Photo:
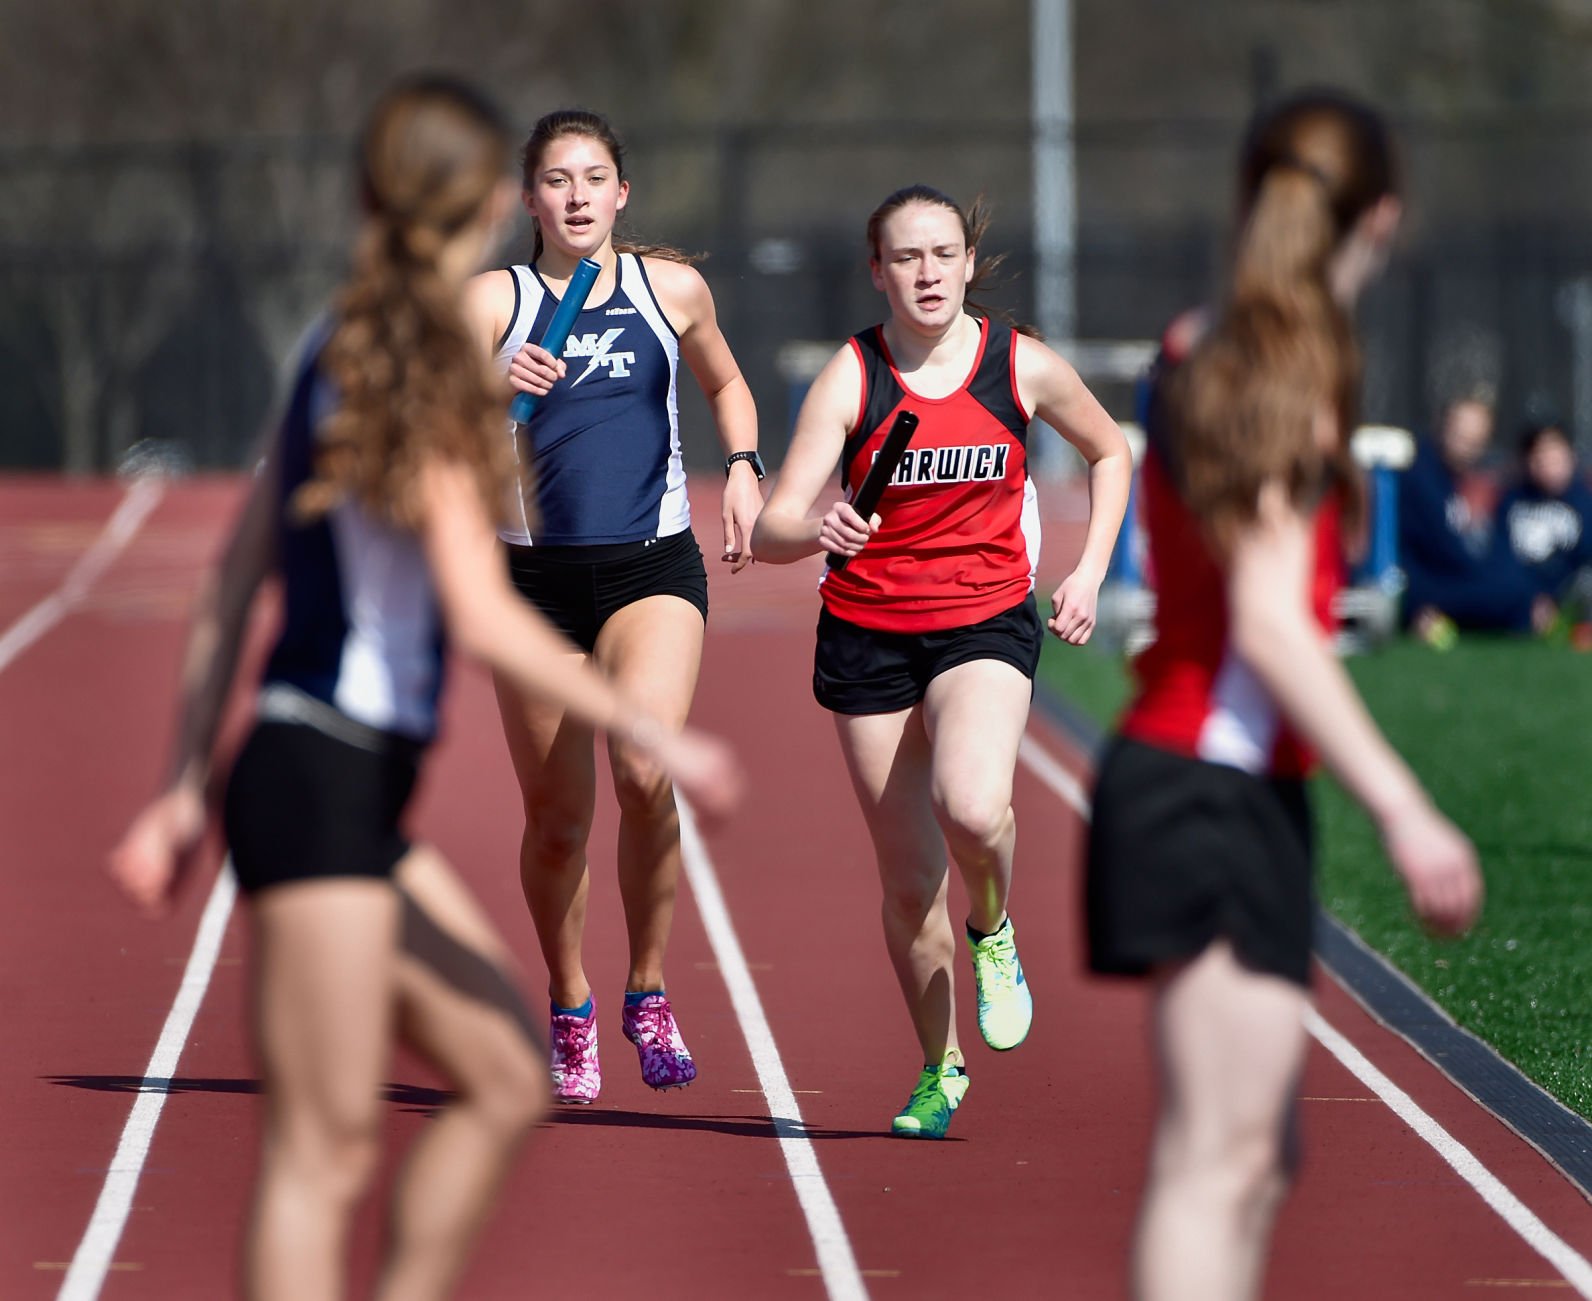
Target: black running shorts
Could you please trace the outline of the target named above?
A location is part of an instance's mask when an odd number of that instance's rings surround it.
[[[375,731],[370,749],[304,723],[266,719],[256,724],[233,767],[224,802],[224,829],[240,889],[249,894],[279,884],[335,877],[388,878],[411,847],[398,825],[417,779],[422,744]]]
[[[1085,907],[1091,968],[1099,973],[1142,974],[1157,965],[1194,958],[1216,938],[1226,938],[1244,966],[1309,987],[1313,923],[1313,836],[1308,798],[1303,781],[1261,777],[1231,767],[1184,756],[1118,736],[1110,741],[1099,767],[1088,844]]]
[[[817,702],[832,712],[845,715],[863,715],[895,712],[911,708],[923,699],[930,682],[941,673],[966,662],[988,659],[1009,663],[1032,681],[1038,666],[1045,631],[1031,595],[1020,604],[976,624],[935,632],[905,634],[866,629],[823,610],[818,620],[813,685]]]
[[[679,596],[697,608],[706,622],[708,610],[707,578],[702,553],[690,529],[666,537],[642,542],[592,546],[507,545],[510,575],[515,587],[570,639],[590,654],[604,623],[621,608],[655,595]]]

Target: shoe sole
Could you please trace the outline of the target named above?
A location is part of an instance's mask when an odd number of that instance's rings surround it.
[[[695,1082],[698,1076],[694,1073],[690,1078],[674,1083],[652,1084],[643,1077],[643,1083],[655,1091],[664,1092],[688,1087]]]
[[[949,1129],[936,1133],[924,1129],[898,1128],[893,1125],[890,1132],[892,1136],[907,1139],[937,1141],[945,1138]],[[951,1108],[952,1116],[967,1094],[965,1089],[963,1094]]]
[[[566,1106],[588,1106],[598,1100],[595,1098],[585,1098],[563,1097],[555,1095],[554,1100],[556,1104]]]
[[[643,1077],[643,1083],[656,1092],[667,1092],[688,1087],[696,1081],[697,1077],[694,1073],[691,1078],[677,1083],[652,1084]],[[641,1051],[642,1045],[630,1038],[629,1034],[625,1032],[625,1037],[637,1051]]]

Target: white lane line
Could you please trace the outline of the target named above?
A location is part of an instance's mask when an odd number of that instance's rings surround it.
[[[1092,810],[1091,803],[1080,781],[1030,735],[1025,733],[1020,742],[1019,756],[1046,785],[1086,821],[1090,818]]]
[[[1499,1179],[1315,1011],[1310,1010],[1306,1021],[1308,1032],[1392,1110],[1476,1191],[1487,1205],[1534,1250],[1544,1257],[1585,1298],[1592,1301],[1592,1264],[1552,1232]],[[1024,736],[1018,753],[1040,780],[1086,820],[1090,815],[1090,803],[1077,779],[1030,735]]]
[[[129,1214],[133,1198],[169,1088],[193,1022],[208,990],[237,891],[229,859],[218,875],[204,909],[179,988],[156,1045],[95,1206],[57,1296],[57,1301],[94,1301],[104,1283]]]
[[[763,1095],[815,1249],[821,1278],[831,1301],[866,1301],[868,1294],[835,1201],[823,1175],[756,988],[722,894],[718,879],[686,801],[677,795],[681,827],[682,858],[684,869],[758,1076]]]
[[[20,654],[43,636],[78,604],[130,541],[159,502],[164,492],[163,482],[154,478],[141,478],[134,481],[94,542],[73,567],[59,588],[27,612],[0,636],[0,672]]]
[[[1312,1035],[1438,1153],[1527,1244],[1560,1272],[1581,1297],[1592,1299],[1592,1264],[1559,1238],[1463,1145],[1448,1133],[1344,1037],[1313,1010],[1307,1013],[1307,1027]]]

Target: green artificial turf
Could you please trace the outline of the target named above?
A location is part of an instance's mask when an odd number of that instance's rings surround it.
[[[1368,821],[1328,778],[1317,779],[1316,801],[1321,843],[1320,896],[1326,907],[1422,986],[1455,1020],[1491,1043],[1533,1079],[1582,1114],[1592,1118],[1592,659],[1559,646],[1467,637],[1446,654],[1404,641],[1347,662],[1377,720],[1447,813],[1475,840],[1489,887],[1486,907],[1478,926],[1463,940],[1433,940],[1416,924]],[[1127,677],[1120,656],[1050,645],[1041,668],[1042,681],[1098,721],[1110,721],[1128,691]]]
[[[1047,637],[1038,675],[1041,684],[1103,728],[1109,727],[1126,701],[1131,687],[1126,661],[1120,654],[1097,649],[1092,646],[1074,647]]]

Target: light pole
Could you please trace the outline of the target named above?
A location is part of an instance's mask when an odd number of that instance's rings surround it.
[[[1072,0],[1031,0],[1031,108],[1036,324],[1052,346],[1067,356],[1077,333],[1075,271],[1077,215],[1075,177],[1072,58]],[[1036,437],[1029,446],[1036,473],[1049,478],[1062,473],[1068,462],[1059,440],[1048,436],[1036,421]]]

